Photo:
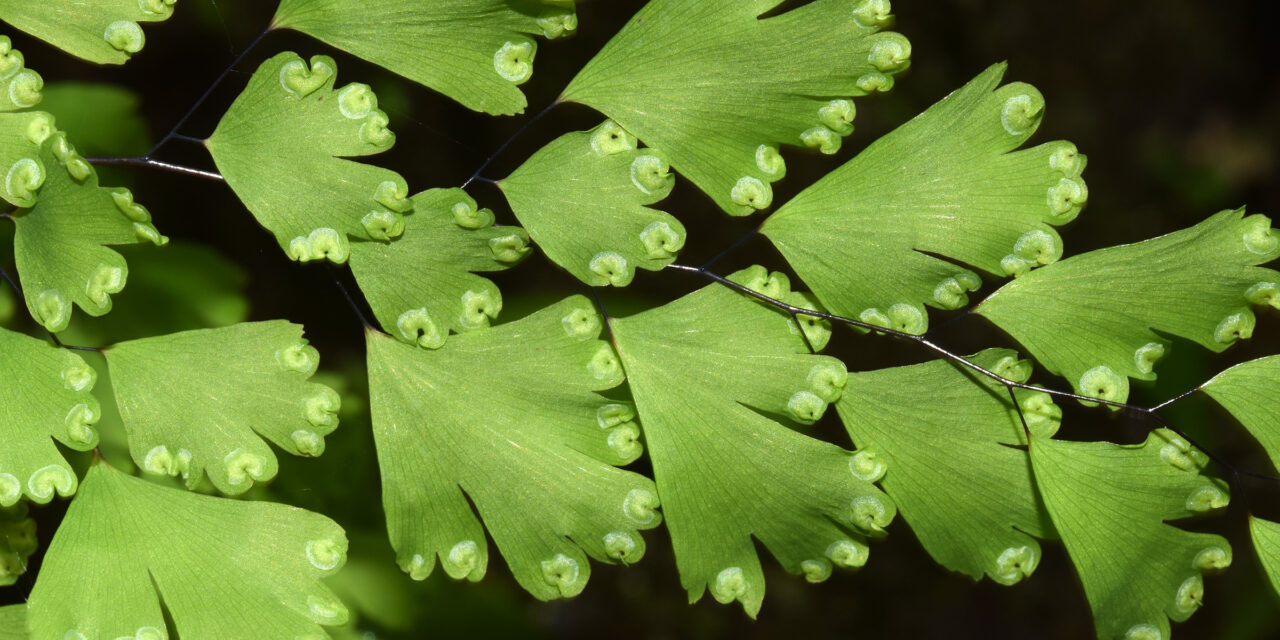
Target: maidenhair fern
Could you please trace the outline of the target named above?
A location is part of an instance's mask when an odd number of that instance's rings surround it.
[[[1025,146],[1045,117],[1046,97],[996,64],[811,184],[774,192],[801,149],[839,153],[867,96],[891,91],[912,56],[885,0],[650,0],[586,62],[549,107],[571,102],[595,110],[581,130],[557,132],[500,180],[483,174],[510,139],[462,184],[414,184],[392,168],[391,105],[415,82],[484,115],[522,114],[539,44],[584,30],[572,0],[281,0],[270,23],[214,84],[244,84],[206,139],[179,132],[214,87],[146,155],[87,159],[52,112],[37,110],[46,80],[0,35],[0,163],[16,273],[0,276],[0,547],[0,587],[21,594],[0,610],[0,638],[357,638],[379,606],[358,585],[373,574],[403,599],[406,580],[488,581],[499,563],[536,600],[578,597],[601,565],[673,563],[688,599],[738,604],[753,619],[780,582],[821,582],[875,562],[876,541],[909,534],[946,570],[1009,587],[1031,578],[1049,555],[1070,559],[1100,638],[1161,639],[1208,601],[1234,554],[1219,520],[1233,491],[1243,502],[1258,563],[1280,593],[1280,531],[1272,504],[1246,496],[1273,475],[1205,449],[1158,412],[1195,391],[1213,398],[1280,466],[1280,355],[1249,360],[1154,408],[1129,403],[1131,380],[1148,381],[1179,338],[1218,353],[1259,329],[1255,308],[1280,307],[1279,236],[1265,216],[1230,209],[1168,236],[1070,255],[1059,233],[1086,205],[1085,156],[1068,140]],[[131,189],[100,186],[97,165],[130,165],[223,182],[276,245],[263,260],[328,263],[326,309],[364,324],[364,362],[324,372],[302,326],[278,318],[249,322],[236,268],[199,246],[167,241],[133,193],[152,194],[150,178]],[[175,0],[0,2],[0,21],[95,64],[124,64],[173,12]],[[782,258],[726,275],[678,262],[696,239],[671,194],[687,179],[711,216],[762,214],[756,227]],[[947,324],[987,319],[1013,340],[963,357],[929,330],[949,310]],[[579,292],[642,281],[670,283],[662,295],[629,296],[625,314]],[[886,368],[844,345],[889,341],[933,359]],[[537,248],[561,280],[534,292],[509,283]],[[200,145],[217,172],[157,160],[155,151],[182,140]],[[109,124],[133,103],[105,90],[63,86],[64,102],[99,95]],[[292,492],[278,482],[320,456],[340,466]],[[263,51],[273,29],[303,32],[307,53]],[[377,457],[382,513],[372,484],[359,477],[361,456]],[[1145,426],[1139,438],[1094,428],[1119,417]],[[670,294],[688,274],[705,285],[681,296]],[[70,499],[59,524],[43,504]],[[253,69],[237,66],[255,49],[265,59]],[[117,308],[116,325],[86,323]]]

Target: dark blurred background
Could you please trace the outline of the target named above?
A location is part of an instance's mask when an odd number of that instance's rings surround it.
[[[334,582],[359,619],[342,637],[417,638],[462,636],[680,638],[764,637],[1091,638],[1090,610],[1062,548],[1051,542],[1035,576],[1014,589],[973,582],[935,566],[901,522],[874,548],[867,568],[814,586],[784,574],[767,558],[768,593],[758,621],[706,598],[690,606],[678,581],[664,528],[650,534],[646,560],[626,570],[596,564],[587,590],[573,602],[539,603],[517,588],[499,561],[482,584],[452,584],[439,573],[415,585],[395,568],[383,533],[377,473],[364,398],[363,339],[359,322],[343,301],[328,269],[291,263],[224,185],[140,169],[103,168],[103,184],[130,186],[173,242],[172,250],[129,249],[130,284],[106,319],[87,321],[78,313],[69,342],[96,345],[180,329],[278,317],[302,323],[324,357],[324,381],[344,391],[343,423],[318,461],[284,459],[278,481],[253,496],[296,504],[335,517],[352,535],[351,563]],[[1266,213],[1280,211],[1276,179],[1280,133],[1280,52],[1273,40],[1280,18],[1272,0],[1156,1],[898,0],[896,28],[913,42],[912,68],[890,96],[859,100],[856,130],[835,158],[788,149],[788,177],[774,188],[779,203],[998,60],[1011,62],[1006,79],[1034,83],[1047,98],[1047,115],[1033,143],[1069,138],[1088,156],[1089,207],[1063,234],[1068,255],[1183,228],[1227,207]],[[163,134],[269,21],[276,3],[250,0],[183,0],[170,22],[148,28],[146,49],[124,68],[99,68],[76,61],[27,36],[4,30],[51,87],[46,105],[87,155],[137,155]],[[333,55],[339,62],[339,81],[373,84],[399,138],[394,150],[372,160],[400,171],[414,190],[458,185],[526,120],[489,118],[299,34],[269,34],[185,126],[182,133],[205,138],[258,63],[282,49]],[[1230,536],[1236,564],[1226,575],[1207,579],[1207,606],[1174,631],[1181,638],[1280,638],[1280,607],[1252,556],[1239,488],[1226,516],[1192,526]],[[534,77],[525,87],[532,113],[553,101],[575,72],[643,3],[639,0],[581,3],[579,34],[571,40],[540,44]],[[1279,351],[1277,313],[1260,311],[1256,338],[1217,357],[1180,340],[1159,367],[1160,381],[1133,389],[1133,402],[1152,405],[1194,386],[1231,363]],[[683,219],[690,232],[682,262],[695,264],[715,255],[762,220],[727,218],[691,185],[681,182],[661,207]],[[1217,453],[1249,469],[1274,471],[1232,420],[1205,399],[1193,397],[1166,411],[1167,417]],[[503,319],[515,318],[552,299],[586,289],[538,255],[496,278],[506,300]],[[485,172],[502,178],[539,147],[567,131],[598,125],[601,115],[567,104],[528,131]],[[703,284],[684,274],[642,272],[627,290],[601,292],[606,306],[617,315],[668,301]],[[830,349],[856,370],[922,361],[927,356],[909,345],[840,331]],[[1105,412],[1068,406],[1063,436],[1135,443],[1151,427]],[[964,318],[945,329],[940,340],[962,353],[1011,342],[977,318]],[[766,241],[746,243],[718,266],[723,273],[758,261],[778,270],[786,266]],[[1280,491],[1259,483],[1245,487],[1254,513],[1280,519]],[[212,169],[203,148],[176,141],[159,153],[166,160]],[[109,414],[102,425],[104,449],[126,467],[117,419]],[[9,327],[33,330],[18,304],[0,292],[0,317]],[[508,223],[514,222],[497,191],[480,184],[471,193]],[[35,508],[45,547],[66,504]],[[29,576],[0,591],[0,602],[22,601],[38,568],[38,555]],[[848,447],[840,426],[824,421],[817,432]],[[111,83],[129,92],[64,84],[72,82]],[[11,251],[1,246],[0,263],[12,269]],[[0,225],[0,246],[8,244],[9,225]],[[1042,376],[1040,382],[1065,388],[1065,381]]]

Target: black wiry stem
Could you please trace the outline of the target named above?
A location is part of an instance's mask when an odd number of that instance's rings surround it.
[[[368,318],[347,288],[342,282],[340,277],[336,269],[330,264],[326,265],[335,285],[344,297],[349,306],[366,330],[377,331],[381,331],[378,327],[370,322]]]
[[[480,178],[480,174],[528,129],[561,103],[558,98],[526,122],[491,154],[485,160],[461,186],[464,190],[474,181]],[[487,179],[483,181],[493,183],[497,181]]]
[[[117,165],[124,166],[137,166],[153,168],[174,173],[220,182],[224,181],[223,176],[218,173],[193,168],[157,160],[147,156],[138,157],[111,157],[91,158],[87,159],[91,164],[105,166]]]
[[[974,371],[1003,385],[1012,393],[1015,388],[1045,393],[1051,396],[1110,406],[1121,409],[1153,419],[1160,425],[1181,437],[1194,447],[1204,452],[1212,461],[1226,469],[1237,482],[1243,476],[1280,484],[1280,477],[1242,470],[1206,450],[1186,434],[1170,425],[1157,413],[1159,409],[1200,389],[1193,389],[1155,407],[1150,408],[1073,393],[1012,380],[970,361],[921,335],[908,333],[867,323],[825,312],[802,308],[768,296],[703,268],[671,263],[668,268],[699,275],[782,310],[794,316],[804,315],[825,319],[831,322],[855,327],[912,341],[954,363]],[[1016,400],[1014,404],[1026,428],[1026,424]]]

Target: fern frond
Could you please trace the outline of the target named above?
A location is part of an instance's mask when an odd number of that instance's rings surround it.
[[[139,23],[161,22],[168,19],[172,14],[177,0],[96,0],[90,3],[79,0],[42,0],[38,2],[23,0],[0,0],[0,19],[21,30],[81,59],[99,64],[124,64],[145,45],[145,35]]]

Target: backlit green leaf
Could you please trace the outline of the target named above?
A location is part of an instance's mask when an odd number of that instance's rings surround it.
[[[666,198],[675,183],[663,153],[637,147],[635,138],[610,120],[589,131],[569,133],[548,144],[499,184],[517,217],[546,255],[581,281],[594,286],[629,284],[637,267],[656,271],[671,263],[685,242],[686,232],[681,222],[664,212],[645,207]]]
[[[30,636],[27,630],[27,604],[15,604],[7,606],[0,607],[0,640],[28,640]]]
[[[779,5],[783,0],[652,0],[578,73],[561,98],[600,110],[650,147],[666,152],[672,166],[710,196],[727,213],[744,216],[772,204],[771,183],[783,177],[786,167],[778,151],[780,144],[803,145],[833,154],[853,128],[854,104],[847,98],[891,89],[895,75],[908,67],[911,47],[903,35],[879,31],[891,22],[888,0],[818,0],[764,19],[758,17]]]
[[[1280,396],[1280,355],[1252,360],[1227,369],[1203,385],[1201,389],[1235,416],[1262,446],[1270,458],[1274,468],[1280,469],[1280,406],[1275,402]],[[1276,299],[1276,284],[1270,284],[1272,300]]]
[[[1200,474],[1208,458],[1168,430],[1152,431],[1144,444],[1123,446],[1102,442],[1071,442],[1034,437],[1030,450],[1036,482],[1054,524],[1081,579],[1092,610],[1099,639],[1153,640],[1169,638],[1169,619],[1180,622],[1188,618],[1204,601],[1203,573],[1222,571],[1230,564],[1232,553],[1227,540],[1217,535],[1185,531],[1166,523],[1222,509],[1229,501],[1225,484]]]
[[[974,309],[1013,336],[1049,371],[1066,377],[1080,394],[1121,402],[1128,397],[1129,379],[1154,380],[1153,364],[1164,355],[1170,343],[1154,331],[1182,337],[1219,353],[1239,339],[1251,337],[1256,322],[1250,304],[1268,304],[1280,308],[1280,273],[1255,266],[1280,258],[1280,239],[1264,215],[1244,216],[1244,210],[1222,211],[1195,226],[1146,241],[1088,252],[1031,272],[1003,286]]]
[[[341,528],[323,516],[285,505],[210,497],[163,487],[126,475],[100,462],[92,467],[53,539],[29,601],[29,622],[33,637],[78,640],[125,637],[140,640],[162,640],[169,637],[160,602],[172,617],[175,633],[185,638],[324,638],[322,626],[343,624],[348,611],[318,579],[336,572],[345,560],[347,541]]]
[[[917,365],[849,374],[844,392],[836,406],[857,448],[851,468],[866,481],[878,481],[898,506],[899,512],[934,559],[947,568],[980,580],[984,574],[1001,584],[1014,584],[1031,575],[1042,557],[1037,538],[1055,537],[1033,482],[1022,423],[1003,386],[944,360]],[[1044,393],[1018,393],[1022,410],[1033,432],[1047,438],[1056,430],[1061,412]],[[967,359],[1011,379],[1024,380],[1031,374],[1031,365],[1009,350],[989,349]]]
[[[1267,576],[1274,591],[1280,596],[1280,524],[1250,516],[1249,521],[1252,541],[1260,562]]]
[[[75,353],[15,332],[0,329],[0,378],[11,382],[0,385],[0,507],[13,505],[22,497],[40,503],[48,503],[56,494],[66,496],[76,492],[77,477],[55,446],[54,439],[73,449],[84,451],[94,448],[98,441],[98,435],[93,426],[101,415],[100,406],[90,393],[96,381],[96,373]]]
[[[65,134],[55,131],[44,140],[39,163],[47,169],[38,199],[30,208],[20,209],[13,214],[16,231],[14,243],[15,259],[28,309],[32,316],[50,332],[65,330],[70,321],[74,304],[91,316],[103,316],[112,309],[112,294],[120,292],[126,285],[128,267],[123,256],[106,246],[147,242],[162,246],[169,240],[157,231],[146,208],[136,203],[128,189],[99,187],[97,175],[91,165],[67,142]]]
[[[302,338],[302,327],[282,321],[237,324],[227,328],[198,330],[121,343],[104,350],[134,463],[152,473],[180,476],[193,488],[205,473],[220,491],[230,494],[241,493],[257,482],[274,478],[278,462],[263,438],[293,455],[318,456],[324,451],[324,437],[338,426],[339,394],[326,386],[306,381],[317,369],[320,354]]]
[[[640,559],[646,546],[637,531],[659,525],[653,481],[615,467],[635,460],[642,452],[633,408],[598,393],[623,383],[623,372],[611,346],[597,339],[603,323],[587,299],[576,295],[512,323],[454,336],[439,350],[423,351],[381,333],[368,332],[370,399],[389,533],[401,567],[414,579],[426,579],[438,561],[452,579],[480,580],[489,563],[484,529],[492,536],[518,582],[538,599],[572,597],[583,589],[591,572],[587,559],[628,564]]]
[[[842,393],[847,376],[844,364],[831,357],[810,355],[797,327],[788,316],[722,286],[712,285],[658,308],[610,323],[641,419],[683,586],[695,601],[708,589],[721,604],[738,600],[753,618],[761,607],[765,589],[763,571],[752,539],[761,541],[789,573],[803,573],[810,582],[826,580],[834,567],[857,568],[865,564],[869,552],[863,536],[880,536],[895,514],[894,504],[870,482],[856,476],[852,452],[799,433],[792,427],[815,422]],[[790,293],[785,277],[755,267],[734,274],[733,279],[778,299]]]
[[[374,2],[361,0],[283,0],[272,23],[278,27],[295,29],[443,93],[472,109],[500,115],[522,113],[528,101],[518,87],[532,76],[537,44],[532,36],[559,37],[575,33],[578,23],[572,0],[381,0]]]
[[[95,0],[89,3],[82,0],[0,0],[0,19],[74,56],[99,64],[123,64],[144,47],[145,36],[139,23],[164,21],[172,15],[177,0]]]
[[[968,306],[968,294],[982,285],[978,274],[932,254],[936,254],[998,276],[1017,275],[1059,259],[1063,242],[1051,225],[1061,225],[1076,217],[1088,194],[1080,175],[1086,160],[1070,142],[1058,141],[1014,152],[1037,129],[1045,102],[1036,88],[1018,82],[999,87],[1006,65],[997,64],[911,121],[882,138],[782,206],[761,228],[827,308],[837,314],[912,333],[921,333],[928,327],[925,304],[946,310]]]
[[[262,63],[206,144],[227,183],[263,226],[271,231],[291,259],[305,261],[324,259],[344,263],[349,255],[348,237],[386,241],[396,238],[404,231],[403,215],[412,210],[405,181],[393,171],[346,159],[383,152],[393,146],[395,135],[387,128],[388,116],[377,107],[377,98],[369,86],[355,82],[335,90],[336,64],[327,56],[312,56],[309,65],[293,52],[283,52]]]
[[[493,226],[494,216],[489,209],[477,209],[475,200],[459,189],[434,189],[414,195],[411,201],[415,213],[405,219],[404,235],[394,242],[352,242],[350,267],[381,326],[393,335],[428,349],[443,345],[451,330],[462,332],[487,327],[502,309],[502,294],[490,280],[471,273],[507,270],[528,254],[528,235],[518,226]]]

